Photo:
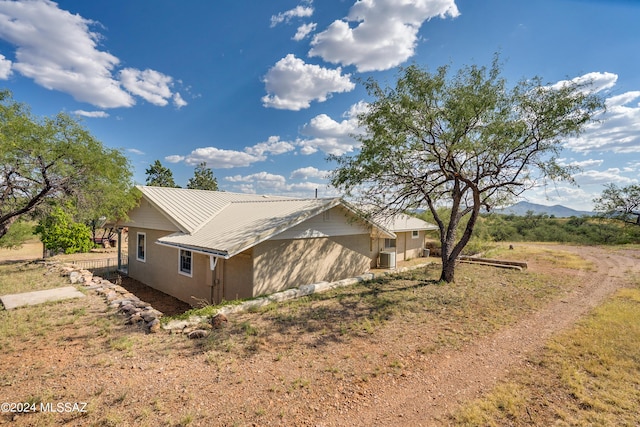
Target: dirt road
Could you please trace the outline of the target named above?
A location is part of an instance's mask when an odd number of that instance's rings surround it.
[[[482,392],[489,390],[511,370],[523,365],[528,354],[541,350],[547,340],[554,334],[569,327],[608,296],[627,283],[629,275],[640,274],[640,251],[610,251],[600,248],[590,247],[552,246],[556,249],[573,252],[594,263],[596,271],[575,271],[581,278],[581,285],[571,293],[499,333],[480,340],[460,350],[437,355],[427,364],[428,368],[403,382],[379,391],[378,395],[371,397],[380,404],[373,409],[369,408],[355,409],[359,416],[346,422],[335,417],[328,425],[391,426],[429,426],[446,424],[446,414],[460,404],[480,396]],[[533,270],[541,266],[532,265]]]

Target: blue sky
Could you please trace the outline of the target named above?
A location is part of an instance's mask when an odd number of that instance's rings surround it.
[[[136,183],[145,183],[145,170],[156,158],[172,170],[177,183],[185,186],[196,165],[204,160],[213,170],[222,190],[276,194],[305,197],[337,195],[324,178],[333,165],[325,161],[328,154],[357,153],[357,142],[350,136],[359,132],[354,116],[364,108],[367,96],[359,82],[370,77],[388,85],[394,84],[399,66],[416,63],[432,71],[447,63],[454,69],[471,64],[489,65],[495,52],[500,52],[505,77],[512,82],[538,75],[548,83],[588,77],[607,100],[608,112],[580,138],[566,141],[563,162],[584,167],[575,177],[579,188],[560,182],[554,188],[529,190],[524,197],[530,202],[561,205],[588,210],[606,182],[626,185],[640,182],[640,0],[348,0],[218,1],[176,0],[0,1],[0,86],[12,90],[15,99],[30,105],[34,114],[50,116],[62,111],[78,116],[89,130],[107,146],[123,149],[134,167]]]

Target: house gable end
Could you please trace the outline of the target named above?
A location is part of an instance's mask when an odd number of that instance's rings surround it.
[[[128,215],[129,219],[122,225],[127,226],[149,229],[170,231],[174,232],[178,231],[182,231],[181,228],[143,197],[140,201],[139,206],[131,210]]]
[[[370,234],[370,227],[359,221],[348,211],[341,206],[335,206],[316,215],[286,230],[271,239],[276,240],[313,238],[362,234]]]

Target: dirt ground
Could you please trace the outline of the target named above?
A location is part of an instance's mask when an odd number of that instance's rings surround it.
[[[277,425],[344,426],[437,426],[450,424],[449,412],[488,391],[511,371],[527,363],[528,356],[540,351],[551,336],[569,327],[616,290],[628,283],[629,275],[640,275],[640,250],[614,250],[595,247],[553,246],[557,249],[577,253],[597,266],[595,271],[572,271],[578,277],[580,285],[498,332],[469,342],[460,348],[422,354],[407,350],[410,343],[420,342],[429,332],[424,326],[332,342],[314,341],[308,345],[284,345],[274,342],[258,342],[260,350],[246,357],[240,357],[234,352],[211,352],[180,336],[164,334],[146,335],[130,326],[113,327],[99,320],[110,315],[97,295],[87,298],[85,312],[98,320],[52,331],[45,342],[37,337],[16,343],[9,356],[0,356],[0,402],[38,399],[47,402],[88,402],[89,413],[44,413],[13,416],[1,414],[0,422],[12,425],[86,425],[109,426],[146,425],[186,426]],[[387,358],[399,368],[375,375],[371,374],[375,362]],[[550,273],[552,265],[530,263],[529,270]],[[106,325],[96,332],[96,325]]]

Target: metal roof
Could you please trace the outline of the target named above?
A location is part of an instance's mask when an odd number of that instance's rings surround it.
[[[193,233],[210,220],[232,202],[245,201],[253,201],[270,199],[287,200],[287,198],[247,194],[177,188],[144,186],[138,186],[144,197],[155,207],[163,213],[182,230],[187,233]]]
[[[256,245],[327,210],[339,205],[354,213],[340,198],[324,199],[297,199],[284,197],[170,188],[141,186],[139,188],[145,198],[170,219],[181,226],[182,231],[157,239],[159,244],[178,247],[222,257],[228,258]],[[384,228],[370,221],[365,221],[371,226],[379,229],[390,237],[396,237]]]
[[[388,221],[383,222],[387,228],[394,232],[410,231],[417,230],[438,230],[438,226],[427,222],[418,218],[405,214],[397,214],[387,220]]]

